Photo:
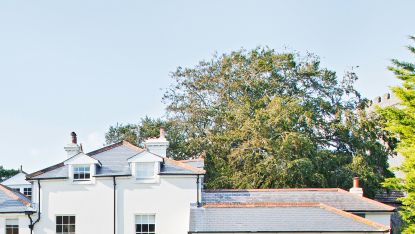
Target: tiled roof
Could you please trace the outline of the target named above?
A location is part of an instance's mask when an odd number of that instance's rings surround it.
[[[389,228],[385,226],[323,204],[315,203],[292,203],[288,204],[278,203],[274,203],[220,204],[213,204],[213,203],[200,208],[192,207],[190,217],[190,233],[236,233],[255,232],[259,233],[263,232],[267,233],[272,232],[336,232],[340,233],[347,232],[363,232],[388,233]]]
[[[180,162],[184,163],[191,166],[202,169],[204,168],[204,159],[202,158],[197,158],[199,159],[182,160],[180,160]]]
[[[91,152],[86,154],[93,158],[99,160],[102,166],[97,167],[96,176],[128,176],[132,174],[128,163],[128,159],[144,151],[144,150],[125,141],[122,141]],[[187,164],[167,158],[163,158],[164,163],[161,168],[160,175],[177,174],[204,174],[205,172],[203,169],[197,168]],[[31,174],[27,176],[30,179],[42,179],[65,178],[68,176],[68,166],[64,165],[64,162],[50,167]]]
[[[35,212],[35,210],[30,206],[32,205],[30,200],[22,194],[13,190],[10,188],[6,186],[0,184],[0,213],[14,213],[31,212]]]
[[[292,203],[305,202],[322,203],[336,208],[341,210],[350,211],[371,211],[375,212],[384,211],[394,211],[395,208],[373,200],[353,194],[341,189],[336,188],[332,189],[331,188],[327,189],[315,188],[317,189],[264,189],[242,190],[207,190],[203,192],[202,199],[203,204],[216,203],[262,203],[266,202],[271,203],[275,202],[280,203]]]
[[[393,205],[394,206],[398,206],[402,204],[402,203],[399,199],[405,196],[403,192],[394,190],[388,190],[384,189],[377,192],[374,199],[377,201],[384,203]]]

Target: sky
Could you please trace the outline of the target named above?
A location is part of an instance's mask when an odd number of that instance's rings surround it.
[[[415,6],[414,0],[350,0],[346,1],[320,0],[256,0],[162,1],[158,0],[150,1],[128,0],[113,1],[103,0],[40,1],[5,0],[0,2],[0,164],[7,168],[18,168],[21,164],[26,172],[32,172],[67,159],[63,148],[70,140],[70,132],[75,131],[86,152],[99,148],[104,144],[106,129],[117,123],[138,123],[144,116],[163,117],[165,105],[161,101],[164,92],[172,82],[169,74],[178,67],[192,67],[201,60],[210,59],[215,52],[220,54],[243,48],[250,49],[259,46],[267,46],[278,51],[312,52],[320,57],[323,66],[336,71],[339,77],[353,68],[359,77],[355,87],[366,97],[373,98],[387,92],[390,86],[398,84],[392,73],[386,69],[393,57],[414,62],[405,47],[410,43],[407,36],[415,34],[413,10]]]

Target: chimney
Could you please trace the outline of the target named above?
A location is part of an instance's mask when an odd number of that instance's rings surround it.
[[[77,143],[77,136],[75,132],[72,132],[71,135],[71,143],[70,143],[66,146],[64,148],[67,153],[67,157],[69,158],[72,157],[82,151],[81,150],[80,146]]]
[[[150,152],[163,157],[166,157],[167,151],[168,145],[169,147],[169,143],[167,140],[165,136],[165,130],[164,128],[160,128],[160,136],[157,138],[150,138],[145,141],[144,144],[147,150]]]
[[[360,186],[359,179],[359,177],[354,177],[353,180],[353,186],[354,187],[350,188],[349,192],[360,196],[363,196],[363,190]]]

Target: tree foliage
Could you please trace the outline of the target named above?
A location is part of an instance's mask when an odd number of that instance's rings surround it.
[[[363,110],[365,102],[353,86],[357,74],[349,73],[339,82],[336,73],[320,66],[320,61],[316,56],[309,54],[302,56],[292,53],[278,53],[268,48],[257,48],[251,51],[241,50],[222,55],[215,55],[210,61],[202,61],[193,68],[178,68],[172,75],[174,85],[165,93],[164,100],[167,105],[168,118],[184,140],[180,147],[184,147],[186,152],[194,155],[202,151],[206,151],[207,177],[206,186],[210,188],[274,188],[297,187],[338,187],[347,188],[351,186],[353,176],[358,176],[362,178],[366,195],[372,196],[384,178],[390,176],[387,163],[388,149],[377,141],[383,137],[382,130],[373,119],[367,118]]]
[[[394,87],[392,89],[395,95],[401,99],[400,107],[390,107],[378,110],[379,112],[384,118],[386,122],[386,130],[390,131],[399,141],[397,145],[397,152],[403,155],[404,161],[401,166],[395,169],[405,173],[405,178],[389,178],[385,184],[387,187],[405,192],[407,196],[401,199],[403,204],[401,212],[402,217],[405,223],[403,233],[415,233],[415,63],[404,62],[397,60],[392,60],[393,66],[388,68],[403,82],[402,86]],[[415,54],[415,47],[411,46],[408,47],[412,54]],[[414,41],[415,41],[415,37],[409,37]]]
[[[178,160],[183,159],[188,159],[190,155],[194,155],[187,149],[192,146],[185,144],[185,137],[177,127],[171,122],[160,119],[154,119],[146,116],[145,118],[142,118],[138,124],[127,124],[125,125],[117,123],[115,126],[111,126],[107,132],[105,137],[106,139],[106,144],[112,144],[120,141],[125,140],[137,146],[144,147],[144,141],[149,138],[155,137],[159,137],[159,131],[161,127],[165,128],[167,133],[166,137],[170,144],[168,149],[167,156]]]
[[[6,169],[2,166],[0,166],[0,182],[17,174],[20,171],[13,169]]]

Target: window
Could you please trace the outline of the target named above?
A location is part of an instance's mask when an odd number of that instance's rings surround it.
[[[155,174],[155,163],[153,162],[142,162],[136,164],[136,172],[137,178],[142,179],[150,178],[154,178]]]
[[[90,166],[88,165],[85,165],[81,166],[74,166],[74,180],[90,180]]]
[[[6,219],[6,234],[17,234],[19,233],[19,229],[18,220],[16,219]]]
[[[136,234],[155,234],[155,215],[136,215]]]
[[[16,192],[20,192],[20,189],[18,188],[12,188],[12,190]]]
[[[56,233],[59,234],[75,234],[75,216],[56,216]]]
[[[27,197],[30,198],[32,197],[32,188],[24,188],[23,194]]]

